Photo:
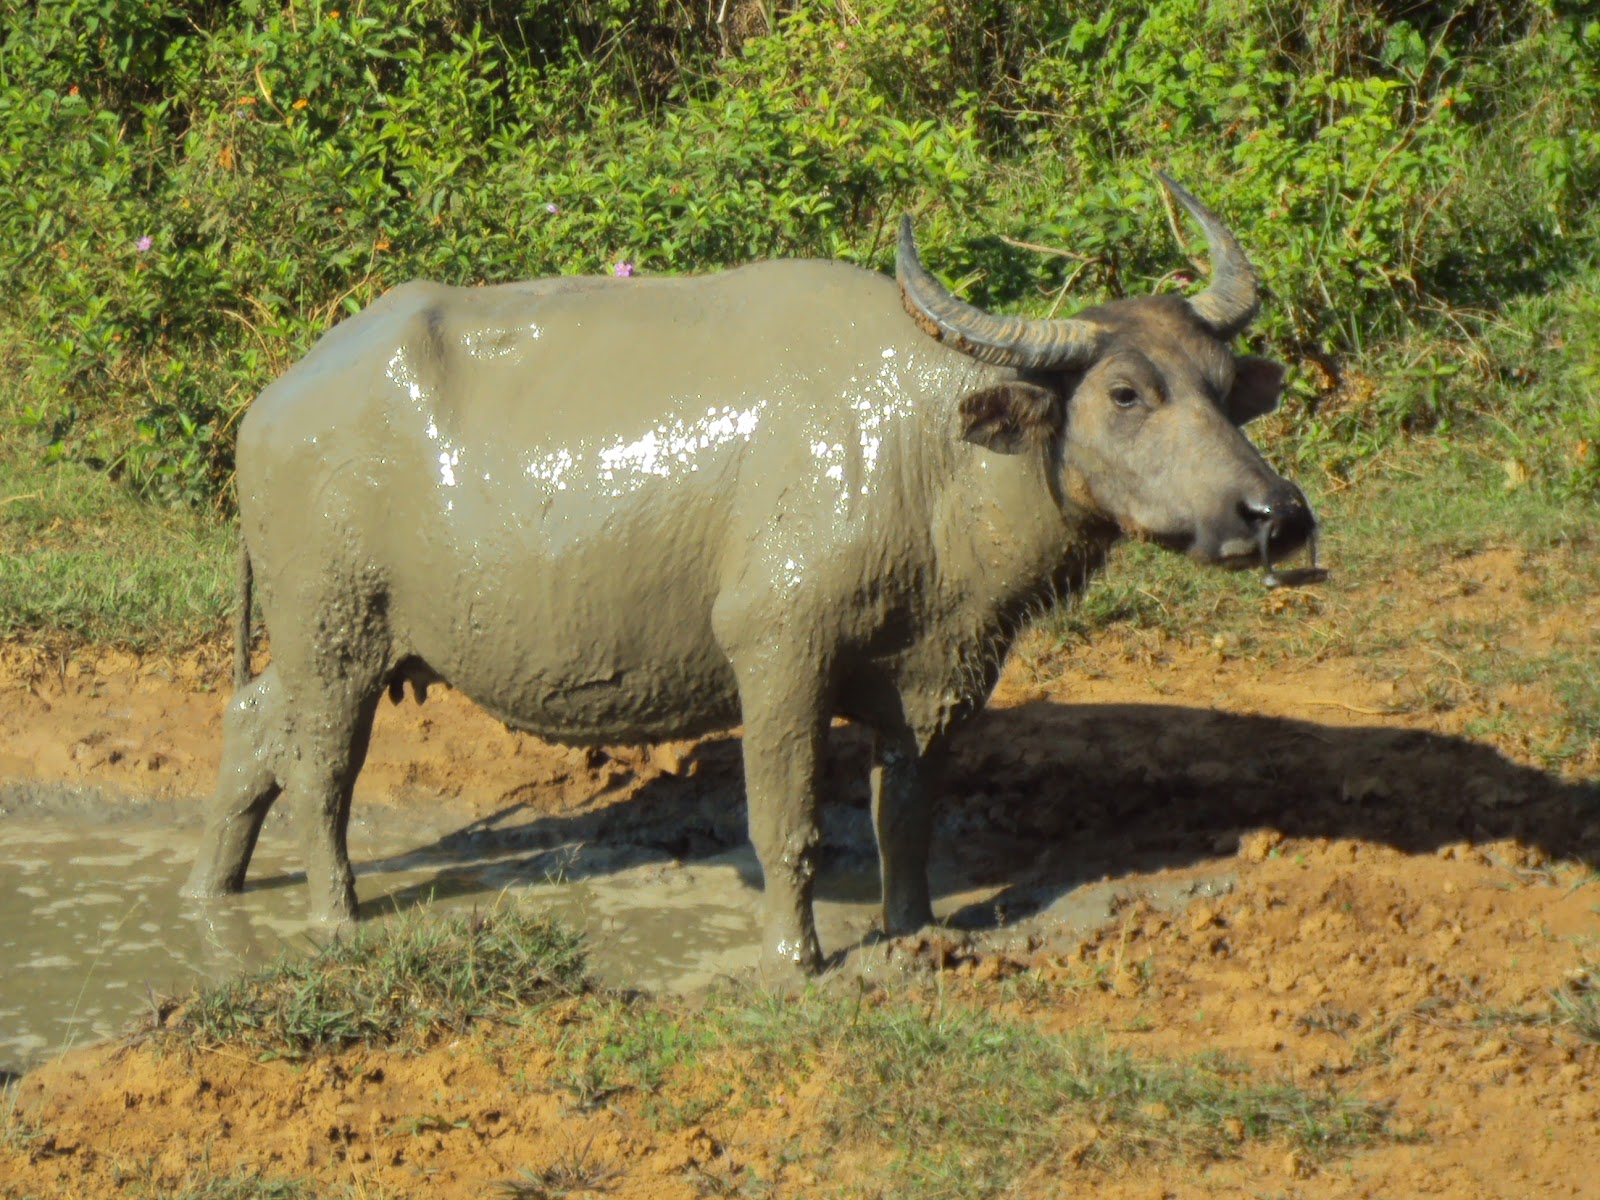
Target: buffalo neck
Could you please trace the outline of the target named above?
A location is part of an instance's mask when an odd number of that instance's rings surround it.
[[[947,607],[967,610],[972,624],[986,627],[1009,642],[1028,619],[1082,588],[1101,566],[1118,535],[1114,526],[1065,497],[1057,486],[1059,445],[1053,442],[1016,454],[1003,454],[957,442],[947,458],[948,482],[936,504],[934,539],[940,583]]]

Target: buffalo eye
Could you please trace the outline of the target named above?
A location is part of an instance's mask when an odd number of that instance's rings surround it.
[[[1110,395],[1112,402],[1120,409],[1131,409],[1140,403],[1139,393],[1133,387],[1126,385],[1118,385],[1110,388]]]

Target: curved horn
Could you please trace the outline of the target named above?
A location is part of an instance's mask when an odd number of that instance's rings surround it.
[[[1211,331],[1224,340],[1230,339],[1247,327],[1260,309],[1258,276],[1239,243],[1225,224],[1189,192],[1164,172],[1158,171],[1157,177],[1170,194],[1200,225],[1207,238],[1212,266],[1211,286],[1188,300],[1192,311]]]
[[[993,365],[1037,369],[1062,369],[1085,364],[1093,358],[1100,344],[1101,330],[1091,322],[1074,320],[1032,320],[1021,317],[996,317],[955,297],[923,267],[915,243],[911,218],[903,215],[897,244],[896,271],[904,307],[928,335],[979,361]]]

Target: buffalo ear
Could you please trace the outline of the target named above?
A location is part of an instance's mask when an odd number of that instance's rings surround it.
[[[980,389],[965,396],[960,403],[962,439],[998,453],[1019,454],[1033,446],[1041,445],[1056,433],[1061,425],[1060,399],[1054,391],[1038,385],[1015,381]]]
[[[1281,364],[1263,358],[1245,357],[1237,360],[1234,385],[1223,403],[1227,414],[1235,425],[1241,426],[1254,419],[1272,412],[1277,408],[1283,388],[1286,371]]]

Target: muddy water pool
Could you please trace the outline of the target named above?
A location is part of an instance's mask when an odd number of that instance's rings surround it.
[[[274,811],[261,836],[244,895],[202,905],[178,894],[194,857],[201,826],[193,806],[151,806],[134,813],[79,793],[68,803],[11,803],[0,792],[0,1072],[16,1073],[59,1050],[117,1034],[150,1009],[150,994],[169,994],[267,962],[285,948],[308,948],[330,933],[304,920],[305,888],[299,851],[288,822]],[[462,836],[392,819],[383,828],[353,819],[349,836],[364,918],[382,920],[425,903],[445,908],[486,908],[505,894],[526,898],[587,933],[594,973],[604,982],[663,991],[691,991],[756,965],[760,874],[747,844],[680,863],[656,847],[612,844],[519,845],[515,834]],[[869,933],[876,911],[877,873],[864,870],[826,872],[817,906],[819,929],[826,948],[854,945]],[[953,894],[941,900],[940,910],[972,902],[973,895]]]

